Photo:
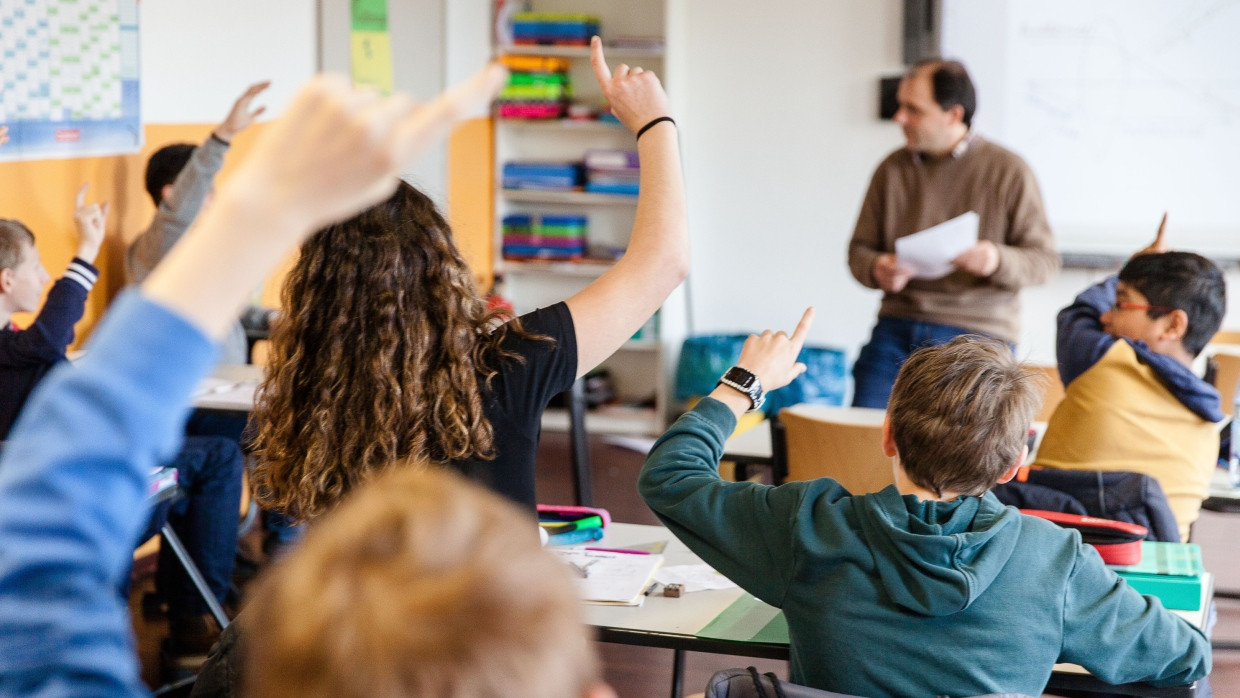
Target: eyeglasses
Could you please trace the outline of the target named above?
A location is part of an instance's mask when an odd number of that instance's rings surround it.
[[[1171,312],[1177,308],[1162,306],[1128,302],[1116,300],[1111,304],[1110,311],[1131,310],[1137,310]]]

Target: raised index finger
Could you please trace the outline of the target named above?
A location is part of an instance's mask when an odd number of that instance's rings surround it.
[[[803,345],[813,321],[814,315],[814,309],[812,306],[807,308],[790,338],[798,350]]]
[[[601,41],[600,37],[594,36],[591,40],[591,64],[597,79],[600,84],[604,84],[611,80],[612,75],[610,70],[606,63],[603,53]]]
[[[88,182],[82,185],[78,191],[75,198],[75,207],[81,209],[85,204],[85,199],[89,184]]]

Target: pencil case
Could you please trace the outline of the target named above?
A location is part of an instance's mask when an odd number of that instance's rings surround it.
[[[611,521],[609,512],[605,509],[600,508],[566,505],[559,505],[537,504],[537,515],[540,522],[569,522],[592,516],[597,516],[601,518],[603,528],[609,525]]]

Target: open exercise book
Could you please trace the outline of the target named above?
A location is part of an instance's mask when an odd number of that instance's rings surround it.
[[[663,556],[656,554],[638,554],[591,550],[580,548],[561,548],[552,550],[571,566],[578,579],[579,591],[583,600],[589,603],[624,605],[640,605],[644,599],[644,593],[653,581],[654,573],[663,563]]]

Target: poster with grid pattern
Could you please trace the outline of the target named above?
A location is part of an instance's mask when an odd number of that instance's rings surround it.
[[[8,126],[10,142],[0,147],[0,160],[18,160],[80,157],[135,152],[142,146],[142,131],[139,110],[138,19],[137,0],[0,0],[0,124]]]

